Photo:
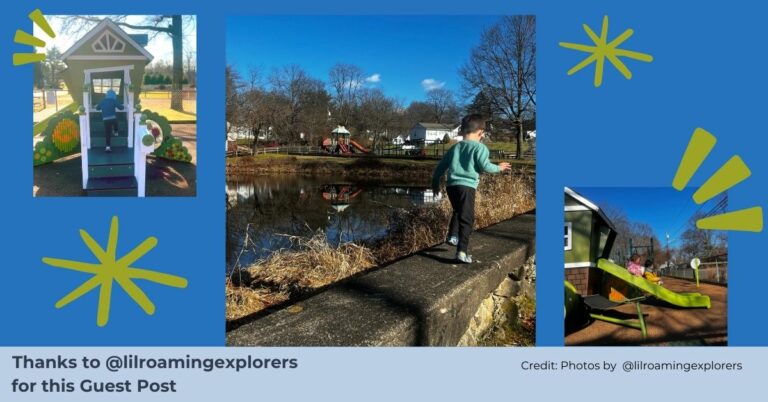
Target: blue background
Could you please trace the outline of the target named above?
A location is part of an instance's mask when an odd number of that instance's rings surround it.
[[[2,15],[3,61],[0,68],[6,94],[6,157],[1,159],[5,180],[2,241],[3,256],[0,301],[4,322],[0,335],[0,345],[222,345],[224,341],[224,210],[222,198],[224,163],[221,143],[224,120],[224,50],[226,14],[536,14],[538,18],[538,171],[537,180],[538,314],[537,343],[542,346],[562,346],[562,190],[564,186],[668,186],[693,129],[700,126],[718,136],[718,145],[689,185],[697,186],[730,156],[739,153],[753,171],[752,177],[729,192],[729,209],[766,205],[766,172],[764,116],[766,81],[764,8],[745,1],[691,5],[652,1],[630,4],[602,1],[579,2],[563,1],[394,1],[365,4],[358,1],[324,1],[239,2],[220,0],[206,5],[189,1],[103,2],[71,1],[8,2]],[[31,195],[29,94],[32,66],[12,67],[10,54],[30,48],[11,43],[16,28],[32,30],[27,14],[36,6],[46,14],[146,14],[171,13],[198,14],[198,178],[196,198],[96,199],[34,199]],[[42,265],[41,257],[88,258],[77,232],[82,227],[104,243],[112,214],[121,217],[120,253],[152,234],[159,238],[159,246],[140,261],[140,266],[185,276],[191,285],[184,290],[148,285],[146,291],[159,308],[155,316],[148,317],[116,288],[110,324],[105,328],[95,327],[96,294],[58,311],[52,305],[86,276]],[[766,295],[762,265],[767,233],[732,233],[729,237],[731,268],[729,275],[729,345],[768,345],[763,306]],[[558,47],[560,41],[588,43],[582,22],[598,31],[605,13],[610,17],[609,38],[630,27],[636,32],[622,47],[654,55],[653,63],[626,61],[635,77],[627,82],[613,67],[607,67],[602,88],[593,88],[593,66],[569,77],[565,73],[586,54]],[[626,152],[645,155],[643,163],[625,163]]]

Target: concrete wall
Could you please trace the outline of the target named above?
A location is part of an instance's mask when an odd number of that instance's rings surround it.
[[[510,273],[518,273],[529,257],[535,254],[535,214],[521,215],[473,234],[471,251],[476,262],[470,265],[456,264],[454,260],[455,248],[442,244],[346,281],[336,284],[317,294],[267,315],[258,315],[236,322],[227,335],[227,344],[234,346],[405,346],[409,345],[456,346],[466,332],[482,301],[488,297]]]

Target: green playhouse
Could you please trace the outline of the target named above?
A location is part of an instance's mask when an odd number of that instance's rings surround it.
[[[597,293],[601,280],[600,270],[596,266],[596,261],[600,258],[609,258],[617,233],[616,229],[610,220],[598,206],[566,186],[564,210],[565,217],[564,232],[565,268],[565,278],[582,294],[590,294]]]
[[[52,117],[44,134],[44,140],[38,143],[33,150],[33,165],[40,165],[77,152],[78,144],[82,163],[82,188],[87,195],[126,195],[143,197],[145,193],[147,155],[151,153],[163,158],[188,162],[192,159],[179,140],[172,137],[170,125],[165,118],[148,110],[142,111],[137,101],[141,88],[145,67],[154,57],[144,48],[148,40],[147,35],[129,35],[109,19],[104,19],[61,55],[67,67],[63,74],[63,79],[75,103],[81,105],[77,114],[67,110]],[[117,111],[118,135],[111,140],[112,152],[105,152],[106,141],[101,112],[95,108],[109,90],[113,90],[124,107]]]
[[[652,297],[681,308],[711,308],[710,297],[697,293],[677,293],[644,278],[632,275],[628,270],[610,260],[610,256],[617,234],[616,229],[610,220],[597,205],[566,186],[564,197],[564,244],[565,278],[565,300],[564,313],[566,318],[583,307],[588,311],[591,318],[641,330],[644,338],[647,334],[641,302]],[[604,295],[604,285],[608,282],[624,284],[631,290],[630,295],[621,300],[610,299]],[[603,312],[628,303],[635,304],[637,313],[637,319],[622,319],[603,314]]]

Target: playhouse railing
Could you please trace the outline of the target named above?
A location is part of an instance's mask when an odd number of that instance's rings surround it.
[[[139,127],[134,125],[134,119],[129,118],[133,112],[134,102],[134,94],[132,88],[130,73],[126,70],[124,73],[125,81],[124,80],[126,99],[125,97],[124,103],[126,110],[126,117],[127,122],[128,132],[127,144],[129,148],[133,148],[134,142],[134,127]]]
[[[88,167],[88,151],[90,148],[90,120],[89,115],[90,95],[88,90],[83,92],[83,108],[85,112],[80,114],[79,118],[81,157],[82,187],[85,190],[87,185],[89,172]],[[86,81],[86,90],[88,87]]]
[[[137,193],[138,197],[144,197],[146,188],[146,156],[155,150],[155,143],[154,138],[147,128],[146,122],[142,123],[141,113],[133,113],[133,119],[129,119],[131,125],[135,130],[135,135],[130,134],[133,139],[132,146],[134,150],[134,173],[137,183]],[[150,144],[146,145],[143,140],[148,135],[152,140]]]

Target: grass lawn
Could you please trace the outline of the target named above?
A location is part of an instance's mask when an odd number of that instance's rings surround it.
[[[306,165],[312,165],[323,164],[329,166],[350,166],[355,165],[359,166],[370,165],[378,167],[388,167],[393,169],[414,168],[433,168],[439,161],[435,159],[416,159],[394,158],[360,157],[318,156],[288,155],[282,154],[261,154],[254,156],[245,156],[228,158],[228,164],[236,165],[244,162],[256,165],[283,165],[287,164]],[[504,160],[515,166],[530,168],[535,166],[535,160],[527,160]],[[503,161],[501,160],[492,159],[492,161],[497,163]]]
[[[33,126],[33,137],[43,132],[47,127],[50,121],[56,116],[61,113],[66,111],[77,112],[78,104],[73,103],[68,106],[62,109],[58,112],[50,116],[42,121],[38,123]]]

